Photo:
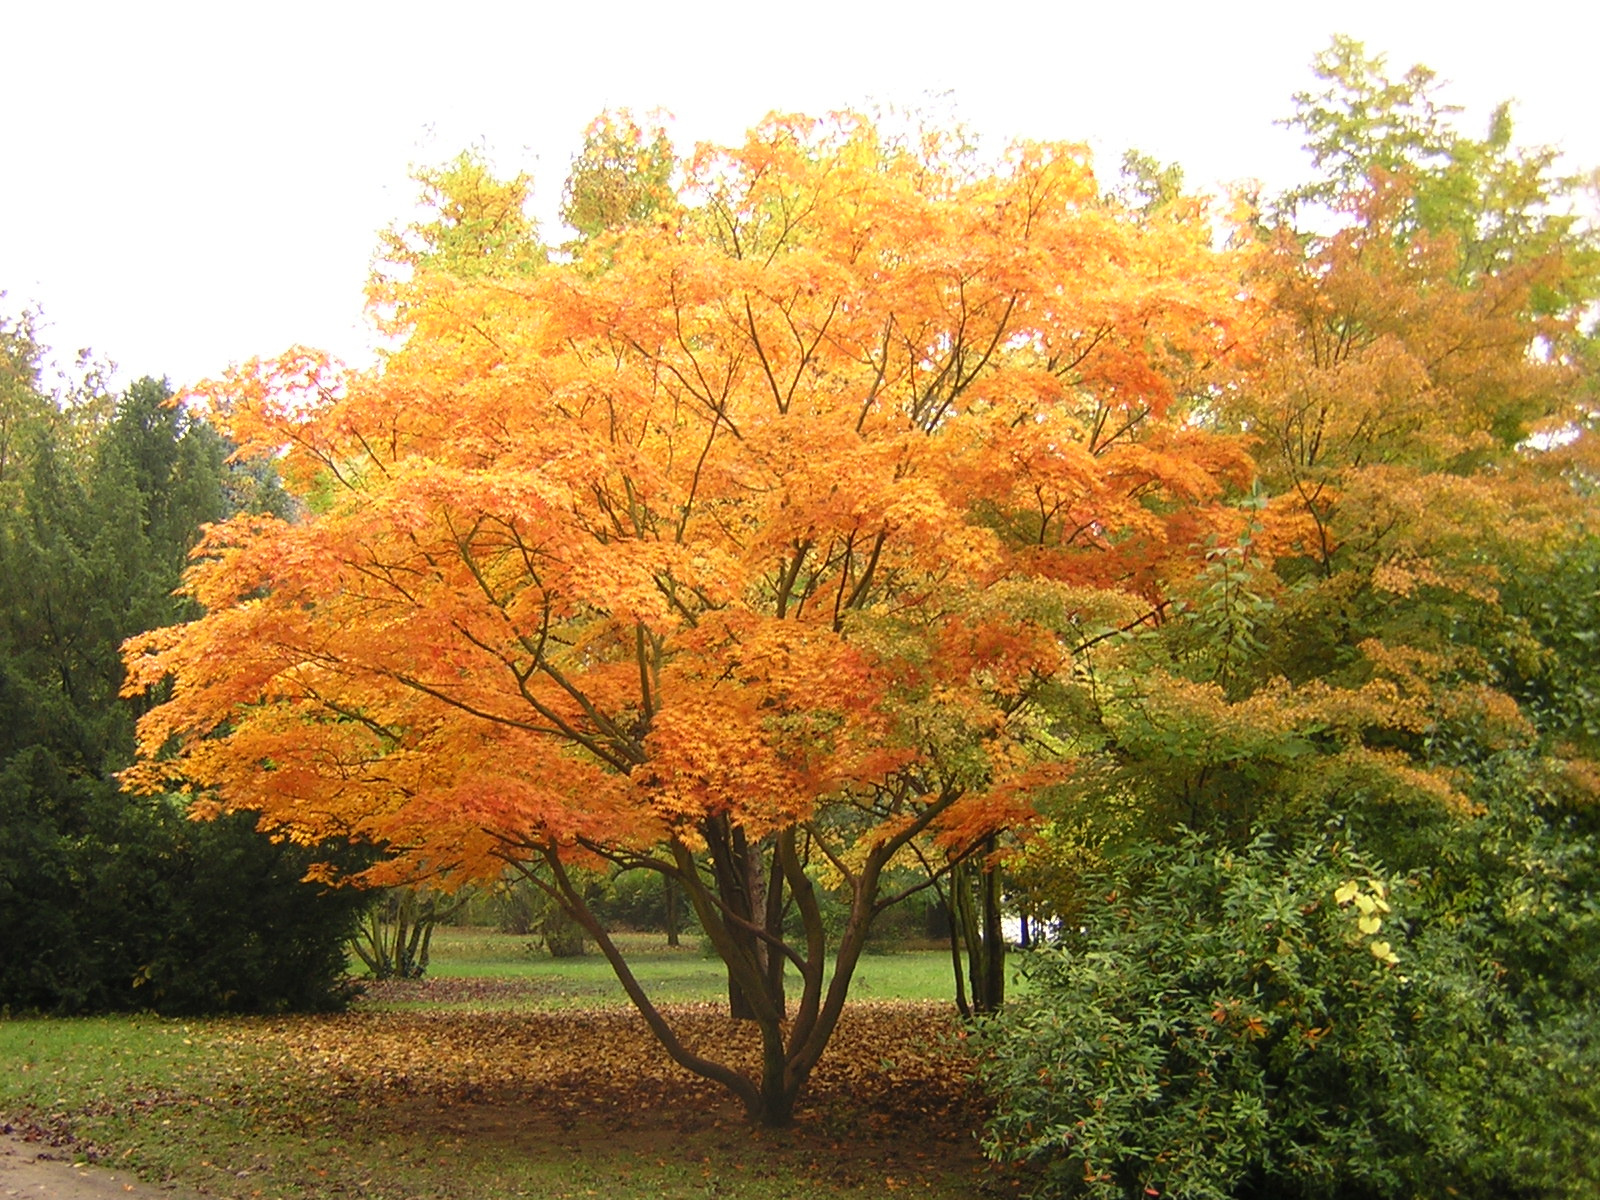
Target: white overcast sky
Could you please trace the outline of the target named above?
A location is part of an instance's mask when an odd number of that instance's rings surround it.
[[[1303,176],[1297,135],[1273,124],[1290,111],[1290,94],[1311,84],[1309,60],[1340,31],[1387,55],[1396,74],[1416,61],[1435,69],[1477,133],[1497,100],[1515,99],[1520,141],[1562,146],[1573,169],[1600,167],[1599,0],[1523,4],[1347,0],[1334,4],[985,0],[753,0],[640,4],[375,2],[356,0],[176,3],[16,0],[0,23],[0,107],[5,123],[0,209],[0,312],[42,308],[46,340],[65,356],[85,345],[120,364],[120,379],[165,374],[179,385],[300,342],[363,357],[362,289],[377,232],[411,207],[410,165],[443,161],[468,144],[484,145],[501,168],[533,173],[539,212],[550,215],[585,123],[606,106],[671,111],[680,148],[699,140],[732,141],[770,110],[818,112],[876,102],[905,104],[949,90],[954,111],[995,147],[1014,137],[1088,141],[1108,175],[1128,145],[1183,164],[1194,185],[1256,178],[1273,190]]]

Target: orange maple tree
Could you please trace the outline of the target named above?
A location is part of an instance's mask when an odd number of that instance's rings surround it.
[[[1171,580],[1192,574],[1205,535],[1237,524],[1223,500],[1251,474],[1243,444],[1189,418],[1218,388],[1243,315],[1239,263],[1213,249],[1210,219],[1192,205],[1138,215],[1102,199],[1081,147],[1025,144],[982,171],[932,137],[895,141],[856,117],[770,119],[738,147],[697,152],[673,201],[585,243],[574,259],[517,272],[420,267],[405,282],[407,337],[375,370],[352,374],[305,350],[252,366],[205,391],[247,453],[273,454],[310,514],[296,523],[247,516],[211,529],[185,585],[206,615],[129,643],[130,690],[171,689],[144,719],[132,786],[190,790],[201,807],[255,810],[281,836],[366,838],[390,851],[367,881],[491,877],[516,864],[581,921],[672,1058],[735,1092],[755,1121],[784,1124],[834,1029],[873,916],[894,902],[885,873],[916,842],[950,863],[1029,815],[1031,792],[1070,768],[1050,750],[1051,694],[1083,643],[1157,613]],[[751,1073],[681,1041],[586,904],[573,864],[657,871],[681,886],[727,970],[737,1010],[759,1026],[762,1063]],[[849,918],[831,938],[817,900],[821,886],[840,889]],[[799,997],[785,996],[784,966],[799,974]]]

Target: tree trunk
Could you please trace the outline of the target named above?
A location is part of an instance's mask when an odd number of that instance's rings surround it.
[[[751,846],[741,828],[731,827],[724,817],[705,821],[703,830],[716,884],[716,896],[720,904],[717,919],[740,960],[751,965],[749,973],[730,969],[728,981],[729,1012],[734,1019],[757,1020],[763,1001],[777,1010],[779,1022],[784,1019],[786,1007],[782,959],[762,933],[781,941],[781,878],[773,867],[771,888],[763,878],[764,855],[760,846]],[[762,993],[759,997],[749,994],[755,988]],[[685,878],[684,885],[692,891],[693,885]]]
[[[981,996],[975,991],[974,998],[976,1010],[981,1013],[996,1013],[1003,1007],[1005,990],[1005,944],[1002,917],[1002,894],[1000,869],[994,858],[996,839],[992,834],[984,843],[985,855],[980,868],[983,928],[982,948],[984,989]]]
[[[1002,921],[1001,879],[998,866],[992,861],[997,839],[990,837],[981,846],[982,855],[955,865],[951,872],[952,938],[958,937],[964,950],[971,997],[970,1007],[962,995],[959,968],[956,983],[958,1007],[964,1016],[997,1012],[1003,1006],[1005,983],[1004,975],[1005,949]]]
[[[670,835],[661,847],[671,856],[634,861],[678,882],[730,976],[730,995],[756,1026],[761,1040],[761,1065],[754,1077],[731,1065],[700,1055],[685,1045],[648,995],[567,871],[556,843],[522,843],[543,864],[538,870],[509,859],[531,881],[558,900],[587,931],[611,965],[627,994],[673,1062],[725,1087],[740,1100],[750,1121],[771,1127],[791,1124],[809,1079],[837,1027],[875,915],[888,901],[879,897],[886,864],[962,793],[952,788],[889,837],[873,843],[862,863],[848,863],[824,848],[851,893],[849,911],[830,968],[828,932],[816,892],[799,849],[801,835],[811,845],[822,836],[812,829],[784,828],[752,846],[739,829],[720,816],[701,822],[692,843]],[[784,964],[799,972],[802,987],[792,1022],[786,1019]],[[798,914],[804,945],[783,941],[783,919],[789,907]],[[998,881],[992,887],[996,915],[983,924],[998,929]]]
[[[955,1005],[962,1020],[969,1020],[973,1014],[967,999],[962,967],[963,925],[957,909],[955,890],[961,884],[952,871],[950,896],[946,896],[942,889],[938,892],[946,919],[946,929],[952,969]]]

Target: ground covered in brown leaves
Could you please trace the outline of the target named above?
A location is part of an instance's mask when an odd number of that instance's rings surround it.
[[[497,1125],[573,1131],[602,1136],[658,1124],[666,1117],[675,1132],[717,1126],[743,1118],[724,1090],[680,1068],[670,1060],[632,1008],[529,1011],[370,1010],[317,1018],[289,1018],[253,1025],[237,1034],[258,1052],[274,1047],[286,1072],[318,1084],[320,1089],[364,1107],[406,1110],[408,1120],[429,1109],[453,1124],[450,1110],[468,1106]],[[900,1138],[908,1128],[922,1141],[970,1142],[984,1112],[945,1005],[884,1002],[851,1005],[812,1080],[798,1116],[801,1127]],[[741,1062],[753,1072],[760,1052],[752,1025],[729,1019],[721,1005],[670,1006],[665,1013],[690,1048],[713,1057]],[[371,999],[386,1001],[410,995],[484,999],[489,991],[514,990],[517,984],[480,980],[440,980],[429,984],[385,985]]]
[[[231,1034],[240,1050],[273,1062],[272,1077],[293,1080],[320,1100],[321,1117],[306,1104],[270,1106],[263,1116],[293,1111],[312,1124],[329,1119],[327,1101],[338,1101],[338,1122],[358,1130],[363,1140],[398,1147],[469,1143],[478,1155],[497,1147],[509,1153],[558,1152],[591,1158],[597,1153],[662,1164],[685,1156],[730,1170],[759,1169],[775,1155],[789,1172],[836,1185],[948,1189],[951,1180],[965,1177],[976,1191],[1000,1186],[981,1162],[975,1134],[986,1114],[946,1005],[894,1002],[851,1004],[790,1129],[753,1130],[727,1092],[673,1065],[632,1008],[537,1010],[395,1009],[390,1005],[415,1001],[450,1004],[512,998],[517,981],[441,980],[373,988],[364,1007],[339,1016],[286,1018],[247,1024]],[[667,1016],[687,1043],[701,1052],[754,1065],[759,1048],[751,1025],[731,1020],[717,1004],[671,1006]]]

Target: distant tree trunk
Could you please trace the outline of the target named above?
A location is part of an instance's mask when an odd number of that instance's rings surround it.
[[[379,894],[366,913],[351,940],[350,947],[376,979],[418,979],[424,976],[428,967],[432,933],[436,926],[453,918],[466,903],[466,897],[449,897],[435,891],[406,887],[388,889]]]
[[[551,904],[549,910],[538,922],[537,931],[545,948],[553,959],[580,957],[584,954],[585,934],[581,925],[562,907]]]
[[[670,948],[680,946],[678,902],[678,889],[670,876],[663,879],[667,943]]]
[[[972,1009],[967,999],[962,966],[962,944],[961,923],[952,910],[950,914],[948,934],[954,985],[954,998],[957,1009],[963,1020],[969,1020],[973,1014]]]
[[[964,1017],[1000,1011],[1004,1001],[1005,944],[1003,935],[1000,869],[993,860],[997,840],[992,836],[983,842],[978,853],[953,867],[950,877],[952,920],[952,955],[956,964],[956,1005]],[[970,1008],[963,995],[959,962],[962,949],[966,958],[966,973],[971,991]]]
[[[997,846],[997,838],[991,835],[985,842],[985,855],[980,871],[983,928],[982,949],[984,987],[980,997],[976,986],[974,990],[975,1005],[980,1013],[996,1013],[1003,1007],[1005,990],[1005,962],[1006,948],[1003,926],[1001,870],[993,856]]]

